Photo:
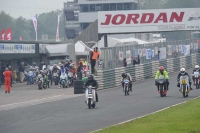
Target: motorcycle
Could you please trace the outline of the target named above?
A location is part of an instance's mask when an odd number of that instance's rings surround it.
[[[58,72],[54,72],[52,78],[52,79],[56,86],[57,84],[58,86],[59,78]]]
[[[87,88],[85,92],[85,98],[86,104],[87,104],[89,109],[94,108],[95,108],[96,104],[96,92],[95,87],[90,86],[88,87]]]
[[[40,73],[38,76],[38,89],[40,90],[44,87],[46,87],[42,84],[44,84],[44,79]]]
[[[68,88],[69,86],[69,80],[67,78],[67,74],[66,73],[62,73],[60,77],[60,81],[63,88]]]
[[[35,84],[34,83],[34,75],[33,71],[29,71],[27,74],[27,85]]]
[[[130,80],[126,79],[122,82],[124,82],[124,88],[125,96],[128,95],[129,95],[129,90],[130,92],[129,85],[129,81]]]
[[[168,91],[163,88],[165,88],[165,84],[166,80],[164,76],[162,75],[160,75],[157,81],[158,83],[159,92],[161,97],[165,97],[167,92]]]
[[[69,72],[68,73],[69,86],[73,86],[74,80],[73,73]]]
[[[199,81],[200,76],[198,71],[195,71],[197,72],[193,72],[195,73],[191,75],[195,77],[193,78],[196,80],[194,80],[196,87],[196,89],[199,89],[200,87],[200,79]]]
[[[187,97],[188,97],[189,91],[190,91],[189,84],[188,76],[181,76],[180,79],[180,88],[184,98]]]

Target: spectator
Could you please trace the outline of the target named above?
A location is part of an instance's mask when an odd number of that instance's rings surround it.
[[[13,73],[13,69],[9,64],[8,68],[9,72],[10,70],[12,74]],[[11,83],[10,84],[12,88],[12,75],[11,77]]]
[[[78,67],[77,70],[77,76],[79,80],[82,80],[82,74],[83,66],[82,62],[80,62]]]
[[[98,47],[94,48],[94,49],[91,53],[91,59],[90,57],[91,63],[91,71],[93,75],[95,70],[96,69],[94,69],[96,64],[96,60],[100,58],[99,57],[100,53],[98,51]]]
[[[10,81],[12,76],[12,72],[10,71],[9,70],[7,67],[4,73],[5,85],[5,93],[10,93],[10,85],[11,81]]]
[[[127,62],[125,57],[123,61],[124,67],[128,66],[127,65]]]
[[[20,78],[21,83],[25,82],[24,81],[25,76],[24,73],[25,69],[24,62],[21,62],[21,65],[19,66]]]
[[[70,66],[69,60],[66,60],[65,67],[69,68],[69,64]]]
[[[138,53],[138,60],[137,61],[139,65],[140,63],[140,57]]]
[[[133,65],[134,65],[138,64],[138,60],[137,62],[136,57],[133,57]]]
[[[83,65],[87,66],[88,65],[86,59],[83,59]]]
[[[41,62],[39,68],[39,70],[43,70],[43,66],[46,64],[43,62]]]

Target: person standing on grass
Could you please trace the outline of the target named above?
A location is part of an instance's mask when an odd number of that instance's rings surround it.
[[[8,70],[10,69],[6,68],[4,73],[5,85],[5,93],[10,93],[10,92],[11,84],[10,86],[11,82],[12,72]]]

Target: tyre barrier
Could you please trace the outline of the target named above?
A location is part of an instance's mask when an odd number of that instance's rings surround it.
[[[122,73],[130,73],[130,74],[132,77],[134,82],[154,77],[156,72],[161,65],[164,66],[165,70],[167,70],[169,74],[170,73],[176,72],[178,71],[183,67],[187,69],[194,68],[195,65],[200,64],[200,55],[199,53],[197,54],[192,54],[188,56],[183,56],[175,58],[166,59],[155,61],[149,62],[149,63],[134,65],[126,67],[117,68],[108,70],[101,70],[97,72],[97,75],[99,76],[95,76],[95,78],[97,81],[99,85],[99,89],[105,89],[112,88],[116,87],[121,86],[121,81],[120,83]]]
[[[81,80],[75,80],[74,83],[74,94],[81,94],[85,93],[84,84],[85,83]]]

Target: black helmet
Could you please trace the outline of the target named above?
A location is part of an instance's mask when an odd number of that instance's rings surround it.
[[[122,77],[124,78],[128,75],[126,73],[122,73]]]
[[[93,75],[91,73],[88,77],[88,81],[89,79],[90,81],[94,79]]]

